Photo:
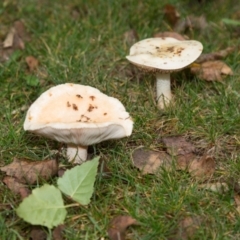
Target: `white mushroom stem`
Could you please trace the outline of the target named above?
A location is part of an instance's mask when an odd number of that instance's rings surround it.
[[[157,73],[156,76],[156,84],[157,100],[157,104],[159,109],[164,109],[164,107],[168,105],[172,98],[171,89],[170,74],[168,73]]]
[[[87,156],[87,148],[89,147],[84,146],[68,145],[67,148],[67,156],[69,160],[69,162],[74,162],[72,163],[80,164],[84,162],[85,160],[86,162]]]

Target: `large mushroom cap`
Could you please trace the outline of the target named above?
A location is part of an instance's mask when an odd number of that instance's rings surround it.
[[[193,40],[184,41],[180,41],[173,38],[165,37],[167,38],[151,38],[145,39],[134,44],[130,49],[130,55],[126,57],[130,62],[144,69],[151,71],[161,70],[170,72],[175,70],[179,70],[185,67],[190,64],[198,58],[202,51],[203,47],[201,43],[197,41]]]
[[[106,95],[102,93],[97,89],[92,87],[69,83],[65,83],[51,88],[45,92],[32,104],[27,113],[24,125],[24,129],[64,143],[86,146],[110,139],[116,139],[131,135],[133,126],[133,122],[121,102],[117,99]]]

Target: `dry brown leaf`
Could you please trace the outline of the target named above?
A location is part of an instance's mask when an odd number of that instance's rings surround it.
[[[152,174],[156,173],[159,169],[161,167],[169,168],[171,166],[171,162],[172,160],[170,156],[164,152],[159,152],[148,150],[147,150],[142,147],[135,150],[132,155],[132,159],[134,166],[141,170],[143,174]]]
[[[177,169],[184,170],[188,169],[188,167],[192,161],[196,158],[196,155],[192,153],[187,153],[183,155],[180,155],[176,156],[176,165]]]
[[[227,183],[218,182],[216,183],[211,183],[201,184],[197,186],[201,189],[203,189],[208,190],[214,192],[222,194],[223,193],[227,193],[225,192],[229,191],[229,187]]]
[[[183,155],[187,154],[192,153],[195,151],[195,148],[193,144],[189,142],[187,142],[183,136],[172,136],[168,137],[163,137],[162,140],[165,145],[167,149],[167,152],[171,155],[175,156],[179,155]]]
[[[26,28],[24,24],[21,20],[18,20],[14,22],[14,28],[16,32],[17,35],[25,42],[31,41],[30,40],[30,36],[28,32],[27,33]]]
[[[192,73],[197,75],[200,78],[209,81],[221,81],[222,79],[222,75],[233,75],[233,73],[232,69],[223,62],[218,60],[219,61],[208,61],[201,64],[193,64],[192,68],[191,66],[191,71]]]
[[[44,179],[46,180],[50,178],[51,177],[56,175],[58,171],[58,165],[56,160],[51,160],[35,161],[37,162],[27,160],[25,159],[20,159],[14,158],[13,162],[10,164],[0,168],[0,170],[4,172],[9,176],[17,178],[19,182],[31,184],[35,183],[36,181],[40,179]]]
[[[30,193],[30,191],[27,186],[22,183],[19,182],[16,178],[8,176],[5,176],[3,180],[3,181],[11,191],[15,194],[20,194],[21,198],[23,199],[29,195]]]
[[[200,216],[193,216],[195,217],[188,216],[180,221],[178,225],[178,231],[175,238],[173,239],[179,240],[177,239],[185,240],[193,238],[199,227],[202,224],[203,220]]]
[[[235,48],[233,47],[228,47],[228,48],[221,50],[217,52],[202,54],[200,56],[195,62],[198,63],[202,63],[204,62],[217,60],[222,59],[226,57],[231,53],[234,52]]]
[[[155,34],[154,33],[154,38],[162,38],[169,37],[174,38],[181,41],[188,39],[176,32],[160,32]]]
[[[63,237],[63,231],[65,227],[66,226],[62,224],[58,226],[54,228],[54,229],[52,233],[53,237],[53,240],[61,240],[65,239]]]
[[[7,61],[15,50],[20,49],[22,49],[21,50],[25,48],[25,46],[24,42],[31,40],[28,34],[25,29],[24,23],[23,22],[19,20],[14,22],[13,27],[11,27],[5,39],[0,48],[0,62]]]
[[[179,20],[175,26],[174,29],[175,32],[182,33],[187,31],[188,30],[196,29],[202,31],[203,31],[208,28],[208,24],[206,20],[205,16],[196,17],[196,16],[191,15],[183,19]]]
[[[3,48],[11,48],[15,50],[17,49],[21,49],[21,50],[25,48],[25,45],[22,39],[17,33],[16,29],[13,26],[8,33],[5,40],[4,40],[3,44]]]
[[[131,46],[139,40],[138,34],[137,33],[135,29],[131,29],[131,30],[125,32],[124,35],[124,42],[129,46]]]
[[[0,44],[0,62],[4,62],[8,60],[9,60],[10,57],[14,51],[12,48],[3,48]]]
[[[16,33],[15,29],[12,27],[9,31],[3,43],[3,48],[13,47],[11,46],[13,46],[14,36]]]
[[[205,179],[211,177],[215,171],[215,162],[214,158],[210,156],[204,155],[198,159],[194,159],[189,165],[189,167],[188,169],[191,175],[192,176],[198,179]]]
[[[133,218],[130,216],[117,216],[111,220],[110,225],[108,229],[108,235],[110,239],[111,240],[124,240],[125,238],[125,232],[128,227],[132,225],[136,225],[137,223],[137,221]]]
[[[27,56],[25,60],[29,69],[30,72],[34,72],[34,70],[36,70],[38,68],[39,62],[35,57],[31,56]]]
[[[30,234],[31,240],[46,240],[47,238],[47,231],[44,231],[43,227],[37,226],[33,226]]]
[[[175,26],[177,23],[180,17],[180,14],[175,7],[176,6],[174,6],[170,4],[166,4],[164,7],[164,16],[166,19],[171,25],[171,26]]]
[[[58,177],[62,177],[63,176],[67,169],[62,167],[61,166],[58,170]]]

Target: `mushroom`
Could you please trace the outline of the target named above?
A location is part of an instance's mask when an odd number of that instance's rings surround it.
[[[178,71],[182,69],[190,64],[198,58],[202,51],[203,47],[201,43],[197,41],[193,40],[180,41],[169,37],[164,38],[150,38],[142,40],[134,44],[130,49],[130,54],[126,57],[130,62],[143,70],[147,72],[156,73],[156,80],[157,104],[160,109],[162,109],[167,105],[168,105],[172,98],[170,82],[170,73],[173,72]]]
[[[24,129],[57,141],[62,142],[67,144],[67,158],[75,163],[81,163],[87,159],[87,146],[98,143],[105,140],[122,138],[131,135],[133,127],[133,122],[121,102],[117,99],[104,94],[95,88],[78,84],[66,83],[51,88],[42,94],[29,108],[24,123]]]

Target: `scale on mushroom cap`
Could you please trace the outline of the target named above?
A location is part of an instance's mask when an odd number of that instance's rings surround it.
[[[156,73],[156,81],[157,103],[159,108],[163,109],[165,105],[168,105],[172,98],[170,82],[170,73],[181,70],[190,64],[198,58],[203,50],[203,46],[200,42],[193,40],[180,41],[173,38],[165,37],[167,38],[150,38],[142,40],[134,44],[130,49],[130,54],[126,57],[130,62],[143,70],[147,72]]]
[[[118,99],[107,96],[95,88],[78,84],[66,83],[51,88],[42,94],[30,107],[27,113],[24,124],[24,129],[57,141],[62,142],[67,144],[67,155],[70,161],[74,161],[74,163],[81,163],[87,159],[87,146],[111,139],[117,139],[132,135],[133,121],[123,105]]]

